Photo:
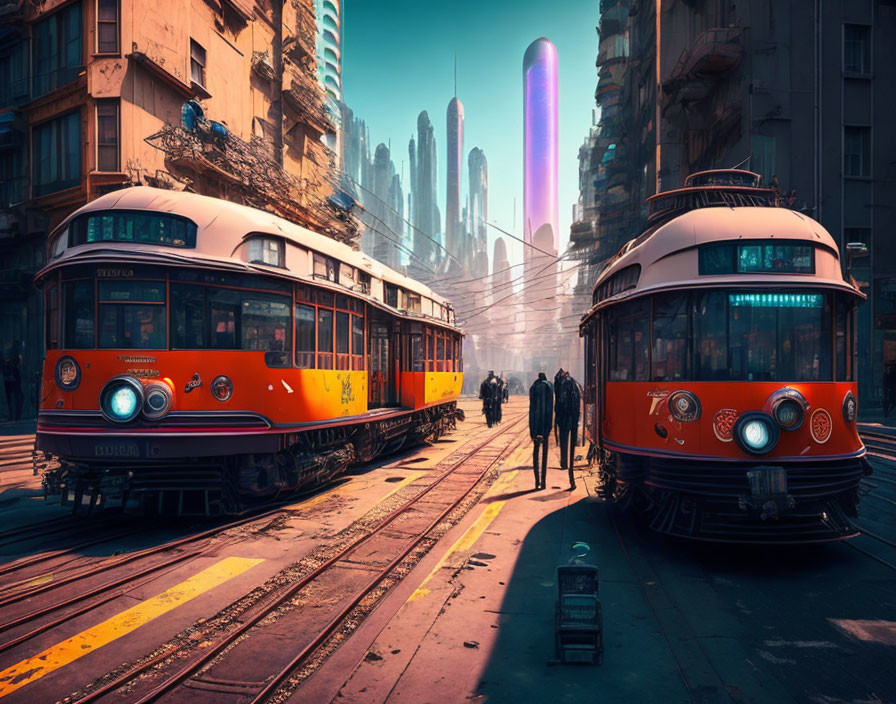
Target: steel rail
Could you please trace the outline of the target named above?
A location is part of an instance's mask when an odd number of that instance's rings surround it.
[[[367,533],[345,546],[319,566],[293,584],[272,596],[254,615],[242,622],[240,626],[203,652],[201,656],[180,670],[132,704],[146,704],[155,700],[176,687],[202,669],[223,651],[257,624],[272,613],[327,570],[405,513],[433,489],[454,473],[457,468],[500,436],[508,432],[527,418],[525,413],[505,428],[493,434],[457,459],[436,479],[416,495],[385,517]],[[89,704],[105,694],[121,687],[149,668],[148,664],[144,663],[130,670],[115,680],[73,702],[72,704]],[[452,510],[478,485],[482,478],[501,457],[500,452],[448,512]],[[414,543],[409,552],[431,531],[430,526]],[[392,571],[390,566],[387,573],[380,575],[379,582]],[[183,648],[175,647],[168,655],[172,655]],[[290,666],[285,675],[293,670]],[[440,516],[439,522],[445,518]]]

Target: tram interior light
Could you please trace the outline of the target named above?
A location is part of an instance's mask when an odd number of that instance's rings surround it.
[[[737,307],[790,308],[822,308],[824,302],[822,294],[812,293],[788,293],[784,294],[772,293],[730,293],[729,298],[729,305]]]

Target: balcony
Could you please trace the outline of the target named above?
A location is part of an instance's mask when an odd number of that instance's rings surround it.
[[[741,39],[744,31],[742,27],[710,29],[698,35],[690,45],[685,48],[667,80],[663,84],[663,90],[672,102],[695,102],[705,98],[713,84],[732,71],[741,61],[744,51]]]

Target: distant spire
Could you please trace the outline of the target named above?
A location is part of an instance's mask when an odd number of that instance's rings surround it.
[[[457,98],[457,55],[455,50],[454,59],[454,97]]]

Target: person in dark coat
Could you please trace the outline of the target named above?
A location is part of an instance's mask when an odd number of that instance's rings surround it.
[[[581,393],[578,385],[568,372],[563,372],[555,388],[556,406],[556,426],[559,432],[560,461],[561,469],[568,469],[570,486],[571,490],[575,488],[573,469],[581,400]]]
[[[490,370],[486,379],[481,383],[479,397],[483,402],[483,413],[486,417],[487,426],[491,428],[496,421],[495,415],[496,413],[498,386],[494,372]]]
[[[565,371],[561,366],[553,379],[554,399],[555,410],[556,410],[558,398],[557,397],[560,385],[560,381]],[[556,416],[554,428],[555,436],[555,442],[559,445],[559,433],[556,424]]]
[[[497,387],[495,401],[495,422],[499,424],[502,420],[502,408],[503,404],[506,400],[506,385],[502,377],[498,376],[495,379]]]
[[[24,398],[23,394],[21,373],[22,367],[22,356],[18,349],[18,344],[7,343],[4,351],[3,370],[4,387],[11,421],[20,421]]]
[[[530,388],[529,393],[530,400],[529,419],[530,437],[534,440],[533,467],[535,475],[536,489],[545,489],[548,447],[550,432],[552,427],[554,398],[553,389],[544,372],[539,372],[538,377]],[[539,467],[539,451],[541,451],[541,462]]]

